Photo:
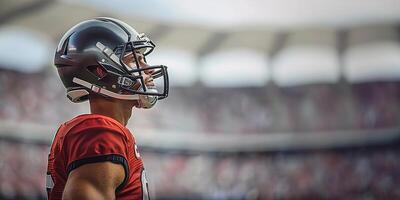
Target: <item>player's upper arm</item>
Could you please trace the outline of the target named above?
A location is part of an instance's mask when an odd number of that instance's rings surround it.
[[[70,172],[63,194],[63,200],[78,199],[82,200],[91,199],[96,199],[100,200],[105,199],[115,199],[115,192],[117,188],[124,180],[125,174],[124,169],[122,165],[110,162],[96,162],[98,163],[85,164]]]
[[[64,138],[63,148],[66,166],[64,166],[68,176],[67,182],[63,194],[63,199],[115,199],[115,192],[121,190],[126,183],[129,172],[127,161],[128,153],[128,141],[124,132],[120,130],[107,120],[95,118],[86,120],[73,128]]]

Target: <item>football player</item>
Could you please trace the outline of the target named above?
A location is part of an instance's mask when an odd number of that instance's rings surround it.
[[[131,116],[133,107],[148,109],[154,106],[157,101],[167,97],[169,85],[167,69],[164,65],[149,66],[146,61],[146,57],[155,47],[154,43],[143,34],[139,34],[130,26],[119,20],[111,18],[96,18],[79,23],[66,32],[59,44],[55,54],[54,63],[61,79],[67,91],[67,97],[73,102],[82,102],[89,99],[91,113],[80,115],[62,124],[59,128],[53,141],[48,159],[48,169],[46,181],[48,196],[49,200],[64,199],[77,199],[81,200],[90,199],[127,199],[131,200],[140,199],[149,199],[146,176],[142,159],[138,153],[135,138],[125,126]]]

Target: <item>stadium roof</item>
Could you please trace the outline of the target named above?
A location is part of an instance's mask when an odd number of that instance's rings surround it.
[[[53,48],[66,30],[82,20],[99,16],[117,17],[132,25],[141,32],[145,32],[158,46],[156,52],[164,55],[154,56],[154,64],[161,64],[166,59],[175,77],[171,77],[172,85],[182,86],[204,81],[199,72],[223,74],[223,63],[229,63],[237,54],[228,52],[235,51],[252,52],[247,54],[254,60],[252,67],[257,76],[250,81],[244,79],[234,83],[227,79],[226,86],[236,86],[241,83],[256,85],[272,80],[281,85],[292,85],[317,82],[333,82],[342,76],[352,81],[358,81],[382,79],[400,79],[398,51],[400,52],[399,32],[398,25],[400,21],[400,0],[375,0],[371,1],[357,0],[340,1],[332,0],[308,0],[304,1],[286,0],[255,0],[251,1],[241,0],[208,0],[196,1],[174,0],[165,1],[159,0],[138,1],[109,0],[5,0],[0,2],[0,25],[2,29],[21,30],[33,37],[25,37],[24,44],[28,46],[34,46],[44,51],[28,50],[32,52],[47,52]],[[51,66],[52,54],[41,53],[49,58],[32,59],[33,71],[46,64]],[[0,55],[1,60],[17,60],[7,55]],[[348,31],[347,38],[337,33],[344,29]],[[10,66],[10,63],[1,62],[0,66]],[[25,61],[18,68],[24,70]],[[216,77],[216,80],[224,81],[223,77]],[[344,45],[340,45],[343,40],[348,42]],[[356,27],[366,27],[353,31]],[[381,55],[375,59],[371,55]],[[46,47],[38,47],[42,43]]]
[[[205,26],[214,28],[233,29],[241,29],[251,27],[269,26],[280,28],[287,28],[311,26],[350,26],[360,24],[367,22],[384,22],[400,20],[400,2],[397,0],[349,0],[345,1],[329,0],[305,0],[301,1],[295,0],[227,0],[193,0],[189,1],[185,0],[148,0],[144,1],[136,0],[115,0],[111,1],[107,0],[68,0],[68,2],[72,2],[89,5],[95,7],[104,12],[107,12],[112,9],[117,12],[137,18],[142,18],[169,23],[195,25]]]

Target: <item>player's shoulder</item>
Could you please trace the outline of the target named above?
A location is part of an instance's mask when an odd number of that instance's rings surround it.
[[[76,117],[66,122],[62,125],[63,132],[68,133],[74,133],[88,131],[96,129],[96,130],[100,130],[116,132],[126,135],[129,133],[129,130],[117,121],[115,119],[105,116],[97,114],[85,114],[77,116]]]
[[[125,127],[113,118],[102,115],[96,114],[83,114],[78,116],[65,123],[68,124],[77,124],[78,126],[83,124],[85,125],[102,126],[113,127],[117,127],[123,129],[125,129]]]

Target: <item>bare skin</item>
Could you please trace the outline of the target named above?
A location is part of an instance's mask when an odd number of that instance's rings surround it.
[[[63,194],[63,200],[73,200],[77,199],[84,200],[94,199],[99,200],[108,200],[115,199],[115,191],[117,187],[121,184],[125,176],[124,171],[122,165],[116,164],[109,162],[98,162],[100,163],[86,164],[72,171],[69,175]]]
[[[89,199],[104,200],[115,199],[115,189],[124,181],[125,173],[122,165],[109,162],[100,162],[98,163],[86,164],[72,171],[69,175],[63,194],[63,200],[70,200],[76,199],[85,200],[91,200]],[[139,105],[137,101],[132,101],[109,98],[96,94],[89,95],[90,109],[92,114],[98,114],[110,117],[116,120],[125,126],[130,118],[134,107]],[[151,75],[154,71],[149,70],[143,75],[147,86],[155,86]],[[124,62],[133,67],[135,62],[133,54],[131,53],[124,57]],[[137,53],[140,67],[144,68],[149,66],[144,61],[143,56]]]

